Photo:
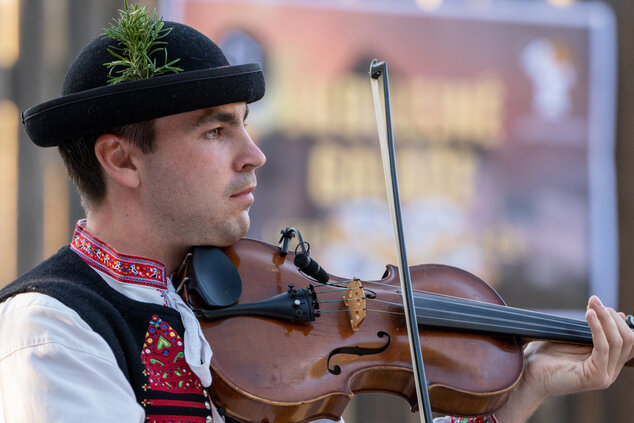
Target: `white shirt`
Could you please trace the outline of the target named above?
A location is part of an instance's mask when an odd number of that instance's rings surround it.
[[[0,306],[0,336],[3,340],[0,346],[0,421],[8,423],[35,422],[133,422],[140,423],[145,421],[144,409],[137,403],[132,388],[121,371],[109,346],[102,337],[93,331],[75,312],[51,297],[36,293],[24,293],[9,299]]]
[[[133,390],[118,365],[111,349],[104,339],[90,328],[76,312],[52,297],[37,293],[25,293],[14,296],[0,305],[0,416],[0,422],[12,423],[35,422],[145,422],[144,408],[137,403]],[[209,365],[211,350],[193,313],[176,293],[170,280],[164,274],[164,266],[157,262],[151,261],[162,273],[155,278],[130,277],[113,270],[115,261],[127,263],[135,270],[148,263],[149,259],[122,255],[83,229],[84,221],[79,221],[70,247],[95,270],[110,287],[134,300],[168,306],[179,311],[185,330],[184,337],[185,359],[205,387],[211,384]],[[108,255],[107,263],[112,263],[111,268],[95,262],[93,253],[97,247],[100,256]],[[214,407],[213,414],[214,422],[223,422]]]

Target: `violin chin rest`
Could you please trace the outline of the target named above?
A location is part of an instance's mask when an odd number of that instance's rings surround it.
[[[200,246],[194,248],[192,252],[192,261],[188,271],[190,275],[189,289],[197,291],[205,302],[207,307],[226,307],[237,302],[241,295],[242,291],[242,280],[236,268],[229,258],[217,247],[209,246]]]

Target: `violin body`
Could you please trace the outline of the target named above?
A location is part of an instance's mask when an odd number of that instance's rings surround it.
[[[293,323],[264,317],[238,316],[214,320],[200,319],[202,329],[214,352],[211,365],[213,379],[212,392],[217,405],[224,407],[228,415],[241,422],[304,422],[320,418],[339,419],[354,393],[383,392],[404,397],[416,409],[416,392],[406,325],[402,308],[397,268],[389,264],[382,280],[362,282],[369,301],[367,315],[356,331],[351,324],[351,315],[343,301],[323,302],[320,309],[321,315],[311,322]],[[418,326],[432,407],[436,411],[456,415],[472,416],[490,413],[501,406],[522,374],[523,357],[520,339],[514,336],[483,334],[461,330]],[[287,291],[290,282],[301,289],[314,282],[296,269],[293,252],[283,257],[277,247],[253,240],[244,239],[222,250],[239,271],[243,285],[239,304],[256,302]],[[412,289],[503,305],[503,301],[493,289],[474,275],[453,267],[438,265],[410,266]],[[332,287],[316,287],[318,300],[335,300],[343,296],[344,291],[330,293]],[[330,275],[330,284],[338,282],[345,287],[349,279]],[[340,373],[332,372],[338,366]]]

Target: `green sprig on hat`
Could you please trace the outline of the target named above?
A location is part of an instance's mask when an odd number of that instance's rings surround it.
[[[159,47],[168,43],[160,40],[171,32],[171,28],[164,28],[164,23],[155,10],[152,17],[148,16],[146,8],[138,5],[128,6],[127,0],[124,0],[124,10],[119,10],[120,19],[112,18],[115,24],[111,23],[109,28],[104,29],[104,38],[116,39],[123,47],[112,47],[107,49],[117,60],[103,64],[109,69],[108,83],[112,85],[120,82],[144,79],[168,73],[177,73],[183,71],[181,67],[172,66],[181,59],[175,59],[168,63],[166,47]],[[156,60],[150,58],[153,54],[163,51],[165,56],[164,65],[157,67]]]

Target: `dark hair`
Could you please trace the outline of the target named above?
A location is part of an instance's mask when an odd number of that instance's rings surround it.
[[[67,169],[68,176],[76,185],[81,195],[84,207],[97,207],[104,201],[106,194],[105,180],[102,167],[95,154],[94,149],[97,138],[103,134],[110,133],[127,139],[144,153],[152,153],[154,148],[154,120],[148,120],[86,135],[74,140],[69,140],[59,145],[59,151]]]

